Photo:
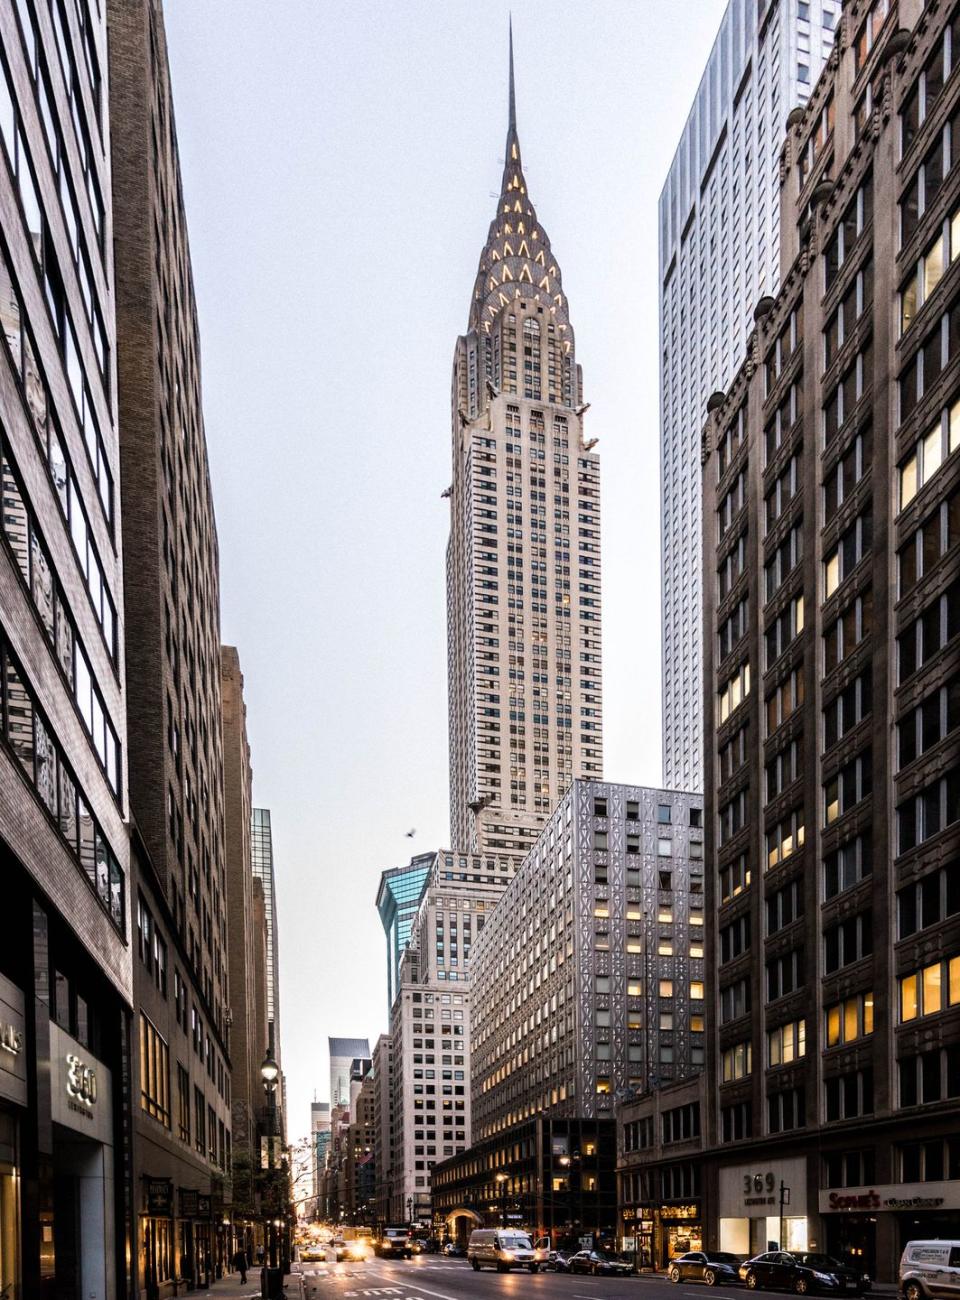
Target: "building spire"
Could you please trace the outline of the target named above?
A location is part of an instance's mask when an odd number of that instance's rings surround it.
[[[508,132],[516,133],[516,112],[514,66],[513,40],[512,31],[512,12],[509,18],[509,105]]]
[[[508,126],[505,153],[505,163],[502,190],[505,193],[511,179],[522,168],[516,120],[516,106],[512,18],[512,13],[509,19],[509,29]]]

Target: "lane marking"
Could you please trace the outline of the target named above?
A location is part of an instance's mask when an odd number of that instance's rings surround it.
[[[417,1282],[404,1280],[403,1278],[402,1286],[408,1289],[419,1290],[440,1300],[463,1300],[463,1297],[456,1297],[430,1290]],[[386,1278],[390,1286],[396,1285],[393,1274],[383,1273],[378,1275]],[[376,1273],[372,1276],[378,1276]]]

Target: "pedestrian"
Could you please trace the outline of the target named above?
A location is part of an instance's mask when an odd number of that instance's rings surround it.
[[[264,1261],[264,1249],[262,1245],[257,1248],[257,1255],[258,1263],[262,1268]]]
[[[232,1261],[234,1269],[240,1272],[240,1280],[243,1285],[247,1280],[246,1274],[247,1266],[247,1258],[244,1249],[238,1249],[234,1255]]]

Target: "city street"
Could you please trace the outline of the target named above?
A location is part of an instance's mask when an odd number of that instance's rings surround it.
[[[500,1295],[515,1300],[532,1295],[548,1300],[601,1300],[639,1293],[650,1300],[705,1300],[710,1296],[746,1296],[745,1289],[670,1284],[664,1277],[645,1275],[639,1277],[609,1278],[541,1272],[535,1275],[523,1271],[499,1274],[492,1270],[473,1271],[466,1261],[423,1257],[402,1263],[392,1263],[374,1259],[364,1263],[303,1266],[305,1300],[322,1300],[326,1296],[347,1297],[394,1297],[398,1300],[477,1300]]]

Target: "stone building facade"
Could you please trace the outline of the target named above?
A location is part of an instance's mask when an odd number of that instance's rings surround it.
[[[711,398],[704,436],[704,531],[707,916],[709,1101],[704,1118],[707,1245],[751,1251],[772,1240],[852,1255],[881,1280],[892,1280],[906,1239],[960,1234],[960,1152],[955,1131],[960,1079],[960,900],[951,861],[960,822],[955,696],[957,680],[960,377],[956,361],[960,297],[960,154],[960,5],[846,2],[831,58],[805,109],[791,115],[781,163],[781,289],[758,303],[746,361],[727,393]],[[790,1188],[790,1208],[780,1225],[779,1184]]]
[[[230,1196],[231,1126],[223,760],[221,722],[218,548],[202,415],[199,342],[162,9],[159,0],[108,0],[109,72],[113,110],[112,167],[118,344],[117,393],[119,416],[128,710],[130,818],[133,835],[132,901],[137,920],[133,1073],[140,1086],[134,1093],[133,1208],[136,1294],[167,1293],[176,1278],[207,1284],[232,1251],[231,1231],[224,1224]]]
[[[429,1224],[431,1217],[431,1175],[435,1163],[464,1149],[471,1140],[470,1083],[471,1076],[470,963],[472,946],[503,891],[501,874],[479,856],[438,851],[400,968],[399,986],[391,1014],[389,1079],[391,1086],[389,1105],[390,1153],[378,1174],[381,1204],[386,1199],[388,1222]],[[385,1198],[381,1190],[389,1169],[389,1195]],[[385,1108],[381,1099],[381,1133]]]
[[[614,1119],[616,1099],[700,1072],[704,1059],[704,875],[701,797],[578,779],[560,803],[475,941],[471,961],[471,1145],[435,1170],[434,1214],[453,1232],[463,1232],[462,1220],[481,1223],[490,1192],[499,1182],[527,1228],[562,1241],[576,1224],[610,1242],[615,1234],[616,1202]]]

